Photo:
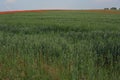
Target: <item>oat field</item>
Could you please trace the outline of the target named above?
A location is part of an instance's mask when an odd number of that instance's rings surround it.
[[[109,12],[101,11],[62,11],[52,10],[54,11],[28,12],[17,12],[6,14],[2,14],[1,12],[0,19],[0,80],[120,80],[120,16],[119,11],[113,11]]]

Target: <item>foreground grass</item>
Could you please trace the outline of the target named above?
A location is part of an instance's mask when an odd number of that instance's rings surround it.
[[[120,75],[120,29],[119,25],[120,15],[116,14],[91,13],[85,12],[80,12],[76,11],[72,12],[68,11],[69,12],[61,11],[48,11],[50,12],[34,13],[20,13],[12,14],[0,15],[0,80],[119,80],[120,78],[119,73]]]

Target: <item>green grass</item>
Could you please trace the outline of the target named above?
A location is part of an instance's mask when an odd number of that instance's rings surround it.
[[[91,13],[79,11],[45,11],[47,12],[35,13],[22,13],[10,14],[0,15],[0,80],[119,80],[120,78],[119,73],[120,75],[120,15],[118,14],[111,14],[95,13]]]

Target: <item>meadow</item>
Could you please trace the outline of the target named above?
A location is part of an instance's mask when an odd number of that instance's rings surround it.
[[[8,14],[1,14],[0,17],[0,80],[120,80],[120,14],[110,13],[106,13],[83,11],[44,11],[42,12],[28,12]]]

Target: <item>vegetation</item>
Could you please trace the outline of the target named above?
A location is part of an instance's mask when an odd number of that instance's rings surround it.
[[[120,71],[120,15],[118,14],[110,14],[96,13],[80,11],[45,11],[47,12],[35,13],[34,12],[28,13],[19,13],[0,15],[0,80],[120,80],[120,75],[119,77]]]
[[[111,10],[117,10],[117,8],[116,7],[112,7]]]
[[[104,10],[109,10],[109,8],[104,8]]]

